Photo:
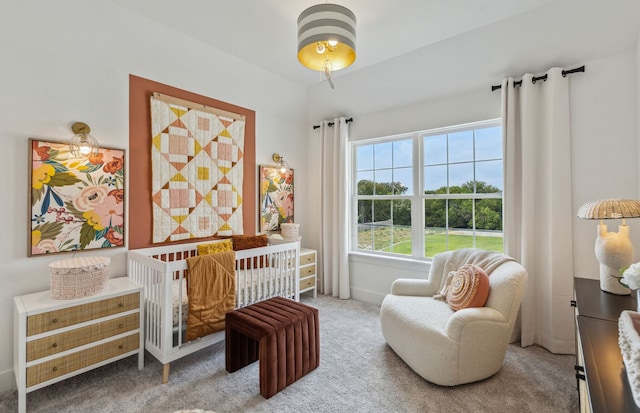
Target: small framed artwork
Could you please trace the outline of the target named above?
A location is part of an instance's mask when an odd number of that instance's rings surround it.
[[[259,198],[260,206],[260,231],[271,231],[280,229],[280,224],[290,222],[294,222],[294,173],[293,169],[283,169],[278,166],[271,166],[259,165],[259,186],[260,194]]]
[[[29,194],[30,213],[29,218],[29,241],[28,252],[29,256],[124,246],[125,228],[125,151],[121,149],[100,148],[98,152],[85,158],[76,158],[71,154],[67,143],[34,139],[29,139],[30,155],[29,179],[31,187]]]

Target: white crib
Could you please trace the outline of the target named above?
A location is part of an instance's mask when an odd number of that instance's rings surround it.
[[[221,331],[186,343],[184,337],[186,327],[187,295],[184,285],[187,266],[186,259],[197,255],[197,243],[191,243],[132,250],[128,251],[128,276],[143,287],[144,295],[144,324],[145,348],[164,365],[162,383],[167,383],[170,362],[220,341],[224,339],[225,332]],[[265,247],[236,251],[236,309],[276,296],[283,296],[299,301],[299,242],[287,242],[276,240],[270,240],[270,244]],[[254,265],[260,262],[269,265]]]

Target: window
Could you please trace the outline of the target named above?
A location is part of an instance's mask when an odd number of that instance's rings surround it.
[[[498,251],[503,251],[502,204],[503,173],[501,128],[499,120],[495,120],[392,137],[353,142],[354,185],[353,204],[354,216],[352,234],[353,250],[419,258],[432,257],[439,252],[467,247],[475,247]]]

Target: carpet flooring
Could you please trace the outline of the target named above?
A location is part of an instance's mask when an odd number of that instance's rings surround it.
[[[259,393],[257,362],[231,374],[225,371],[224,341],[171,363],[169,384],[161,385],[162,365],[146,352],[144,370],[137,370],[137,357],[130,357],[27,394],[27,412],[66,412],[171,413],[180,410],[198,410],[222,412],[496,412],[543,413],[573,412],[578,410],[578,398],[573,367],[576,361],[572,355],[554,355],[537,345],[523,348],[516,344],[509,346],[503,368],[495,375],[483,381],[455,387],[441,387],[427,382],[414,373],[386,344],[379,327],[379,306],[352,300],[343,300],[319,295],[317,299],[305,297],[302,301],[319,309],[321,345],[320,364],[318,368],[266,401]],[[0,412],[17,412],[17,390],[0,394]]]

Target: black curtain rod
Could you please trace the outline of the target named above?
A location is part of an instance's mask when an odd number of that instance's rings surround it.
[[[563,70],[562,72],[562,76],[565,77],[569,74],[580,72],[585,72],[585,67],[583,64],[583,66],[568,70]],[[546,81],[547,77],[547,73],[545,75],[537,77],[533,77],[531,82],[535,84],[538,80],[541,80]],[[493,85],[492,84],[491,89],[492,92],[496,90],[501,89],[501,85]],[[522,84],[522,80],[519,80],[514,82],[514,88],[515,86],[519,86]]]
[[[353,118],[348,118],[347,120],[346,118],[346,123],[349,123],[353,121]],[[314,130],[319,128],[322,126],[320,125],[313,125],[313,128]],[[329,122],[328,125],[330,127],[332,127],[334,124],[334,122]]]

